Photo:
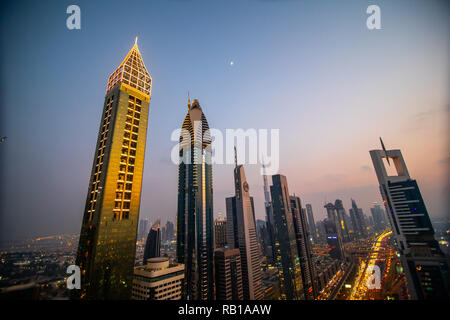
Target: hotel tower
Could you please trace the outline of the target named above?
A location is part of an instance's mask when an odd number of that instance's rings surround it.
[[[448,261],[435,238],[435,233],[427,209],[417,182],[410,175],[402,154],[400,150],[386,150],[382,142],[383,150],[371,150],[370,154],[380,186],[380,190],[400,256],[400,260],[406,276],[409,294],[412,300],[435,299],[448,299],[450,295],[450,279]],[[391,163],[397,172],[392,175],[386,169],[386,161],[390,167]]]
[[[141,191],[150,97],[152,80],[141,57],[136,38],[135,43],[120,65],[109,77],[89,184],[87,198],[83,217],[76,263],[81,268],[81,289],[75,295],[80,298],[93,299],[130,299],[131,295]]]
[[[178,196],[177,219],[177,261],[185,265],[185,283],[183,289],[183,298],[189,300],[212,300],[214,296],[213,261],[214,240],[213,231],[213,199],[211,153],[211,140],[208,123],[198,101],[194,99],[192,106],[188,99],[188,111],[183,123],[180,136]]]

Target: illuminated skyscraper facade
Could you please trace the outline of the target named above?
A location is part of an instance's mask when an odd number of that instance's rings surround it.
[[[348,228],[346,216],[345,209],[343,206],[342,200],[338,199],[336,199],[334,204],[338,221],[337,221],[341,230],[342,237],[342,241],[346,242],[349,241],[349,228]]]
[[[450,279],[448,261],[434,237],[434,229],[430,220],[428,212],[416,180],[411,178],[400,150],[385,150],[384,145],[382,150],[371,150],[370,154],[380,186],[380,191],[385,204],[387,213],[400,255],[400,259],[406,276],[409,293],[412,299],[449,299]],[[384,160],[393,162],[397,175],[388,175],[385,165]]]
[[[81,268],[81,291],[76,293],[76,297],[92,299],[129,299],[131,295],[141,192],[150,97],[152,81],[143,61],[136,42],[118,68],[109,77],[89,185],[86,203],[83,217],[76,263]]]
[[[211,153],[211,140],[208,123],[198,101],[194,100],[192,104],[188,100],[188,112],[184,120],[180,137],[178,195],[177,222],[177,259],[179,263],[185,264],[185,283],[183,289],[183,298],[190,300],[212,300],[214,296],[213,254],[214,246],[213,211],[213,199]]]
[[[314,265],[312,259],[311,245],[306,216],[306,210],[302,207],[300,198],[296,196],[290,196],[290,203],[297,243],[298,256],[299,256],[303,285],[303,289],[304,295],[307,300],[314,300],[317,295],[316,287],[314,282],[315,276]]]
[[[243,287],[244,299],[249,300],[258,300],[263,298],[261,270],[260,269],[260,251],[256,228],[253,200],[250,196],[248,183],[247,183],[243,166],[236,163],[234,171],[235,193],[235,197],[226,199],[227,212],[228,242],[228,247],[239,249],[241,257]]]
[[[274,225],[274,242],[276,257],[276,263],[278,270],[280,281],[280,295],[282,300],[303,300],[304,296],[302,290],[303,285],[302,280],[300,263],[298,255],[296,236],[294,226],[287,181],[286,177],[280,174],[271,176],[273,184],[270,188],[272,201]]]
[[[314,243],[317,243],[317,231],[314,218],[313,210],[311,204],[306,204],[306,206],[307,218],[309,227],[309,231],[311,238]]]

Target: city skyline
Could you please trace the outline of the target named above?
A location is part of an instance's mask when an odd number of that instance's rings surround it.
[[[275,9],[275,14],[286,14],[286,23],[272,23],[271,30],[262,22],[274,8],[269,4],[243,4],[231,30],[223,31],[227,17],[236,11],[216,3],[205,23],[216,27],[209,54],[196,51],[197,45],[213,36],[192,19],[206,14],[204,8],[197,11],[196,4],[171,4],[180,11],[169,17],[165,6],[149,5],[163,13],[163,17],[155,16],[127,27],[113,39],[104,36],[111,26],[99,27],[102,20],[89,20],[89,15],[101,15],[99,4],[81,3],[82,13],[87,16],[80,32],[71,34],[64,26],[64,6],[51,6],[47,3],[32,12],[38,15],[48,9],[50,19],[32,30],[37,18],[23,19],[24,27],[2,33],[2,47],[8,48],[2,57],[2,81],[4,85],[2,126],[8,138],[1,146],[5,187],[2,193],[1,240],[66,232],[77,232],[80,227],[89,169],[93,159],[93,146],[100,117],[106,77],[128,49],[136,34],[158,88],[153,98],[145,160],[140,218],[176,220],[176,166],[170,162],[170,149],[175,145],[170,139],[171,130],[178,128],[184,114],[183,107],[188,90],[208,107],[208,119],[218,128],[281,128],[280,171],[288,177],[291,192],[299,195],[304,203],[311,203],[317,222],[325,217],[322,203],[342,199],[346,210],[350,209],[350,199],[355,198],[367,217],[373,201],[381,202],[375,174],[366,151],[378,146],[378,137],[383,136],[389,148],[401,147],[420,186],[431,217],[445,217],[447,187],[444,182],[448,167],[448,150],[444,147],[448,109],[446,70],[448,51],[448,40],[439,19],[430,20],[433,13],[441,17],[439,2],[427,7],[385,3],[382,8],[393,16],[376,35],[364,28],[363,5],[337,5],[326,2],[320,10],[313,4],[286,3]],[[214,166],[214,214],[225,211],[225,198],[233,190],[232,165]],[[264,198],[259,166],[246,165],[247,178],[254,198],[256,219],[265,219]],[[317,24],[305,14],[322,17],[332,11],[323,31],[311,33],[323,36],[318,42],[305,31]],[[165,23],[167,34],[175,36],[179,31],[189,35],[185,40],[178,37],[172,42],[152,30],[167,17],[178,23]],[[8,16],[2,16],[1,22],[14,25],[13,20],[19,14],[18,7],[10,3]],[[23,53],[29,52],[38,40],[37,53],[43,59],[38,65]],[[176,52],[181,46],[197,52],[182,59]],[[416,50],[415,39],[407,36],[414,33],[429,49]],[[262,17],[249,19],[255,26],[249,26],[245,15],[255,9]],[[398,50],[399,45],[410,54],[405,62]],[[255,49],[244,45],[245,37],[252,38]],[[231,118],[232,110],[244,110],[238,119]],[[33,32],[46,33],[45,37],[29,38]],[[28,96],[18,93],[25,85],[29,89]],[[221,10],[226,12],[214,25],[213,21]],[[341,84],[345,72],[349,72],[347,85]],[[285,114],[295,114],[297,121],[289,121]],[[20,105],[14,104],[17,96],[24,97]],[[16,69],[20,58],[26,68]],[[372,80],[369,75],[376,70],[380,72]],[[235,35],[239,28],[244,29],[244,35]],[[417,14],[425,19],[413,22]],[[337,49],[335,37],[343,43]],[[319,58],[313,59],[314,52],[321,52]],[[187,30],[179,30],[180,25],[188,25]],[[301,45],[295,45],[294,32]],[[273,45],[283,49],[275,53]],[[272,90],[263,90],[269,82]],[[389,49],[397,40],[402,43]],[[328,61],[327,69],[323,65],[324,59]]]

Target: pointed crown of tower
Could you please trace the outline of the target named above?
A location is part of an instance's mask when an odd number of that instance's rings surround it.
[[[145,94],[149,96],[151,95],[151,90],[152,80],[143,61],[142,57],[137,44],[137,36],[135,42],[133,46],[125,58],[116,70],[109,76],[107,88],[106,92],[108,93],[117,83],[121,82],[135,88]]]

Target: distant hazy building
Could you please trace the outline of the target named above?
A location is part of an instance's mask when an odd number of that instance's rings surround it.
[[[357,205],[354,199],[351,199],[352,204],[352,208],[349,210],[352,222],[355,235],[359,237],[366,237],[367,235],[366,225],[364,219],[365,221],[364,216],[362,209],[357,207]]]
[[[290,202],[288,186],[286,177],[280,174],[271,176],[273,185],[270,187],[271,193],[273,212],[274,226],[274,239],[277,267],[279,272],[280,286],[280,297],[284,300],[300,300],[304,298],[301,290],[303,286],[299,260],[298,255],[296,236],[294,226]]]
[[[215,244],[215,248],[222,248],[226,247],[227,243],[227,231],[226,227],[227,221],[223,219],[216,219],[214,222],[214,232]]]
[[[146,240],[146,243],[144,251],[143,263],[144,265],[146,264],[148,259],[158,257],[160,256],[161,239],[161,235],[160,220],[158,219],[153,225],[150,230]]]
[[[146,265],[137,267],[134,270],[134,277],[132,291],[132,300],[178,300],[182,299],[182,287],[184,276],[184,264],[169,262],[169,258],[163,257],[158,258],[152,258],[148,260]]]
[[[178,196],[177,219],[177,262],[185,264],[185,287],[183,291],[184,298],[188,300],[212,300],[214,296],[214,283],[213,264],[214,240],[213,217],[213,194],[211,137],[208,123],[197,99],[193,101],[192,107],[188,99],[188,111],[183,123],[180,137],[179,162]]]
[[[306,208],[308,223],[309,230],[311,237],[312,240],[315,244],[317,241],[317,232],[315,223],[314,216],[311,204],[305,204]]]
[[[391,226],[400,254],[400,258],[407,281],[409,293],[412,299],[449,299],[450,284],[448,260],[442,252],[434,236],[434,229],[430,220],[428,212],[416,180],[410,177],[406,164],[400,150],[385,150],[384,145],[382,150],[371,150],[370,154],[380,186],[381,194],[385,204]],[[398,174],[392,176],[388,175],[383,159],[393,164]]]
[[[148,219],[142,219],[139,221],[138,234],[138,240],[144,240],[148,233],[149,223],[150,223]]]
[[[152,80],[146,68],[136,42],[121,64],[109,77],[106,92],[89,184],[80,234],[76,263],[81,268],[81,290],[72,290],[73,298],[98,299],[130,299],[134,269],[142,181]]]
[[[329,253],[332,258],[340,260],[344,260],[344,250],[341,237],[341,233],[339,231],[336,221],[331,218],[325,219],[324,225],[326,234],[326,238],[329,249]]]
[[[324,222],[325,221],[321,220],[316,223],[316,227],[317,233],[321,243],[325,243],[326,241],[326,234],[325,229]]]
[[[241,263],[241,255],[239,249],[232,249],[220,248],[215,251],[215,256],[214,260],[215,270],[216,300],[243,300],[244,298]]]
[[[174,240],[175,236],[175,230],[174,225],[171,221],[167,221],[165,226],[162,229],[162,241],[165,242]]]
[[[244,297],[247,300],[258,300],[263,298],[260,259],[261,254],[260,252],[259,241],[257,237],[253,198],[249,194],[249,186],[246,179],[243,165],[237,165],[237,159],[234,171],[235,196],[231,198],[226,198],[228,238],[227,245],[231,248],[238,248],[241,255],[242,273],[242,277]]]
[[[370,208],[374,224],[375,230],[379,232],[385,229],[387,225],[387,222],[385,212],[381,207],[380,205],[376,204],[374,204],[374,206]]]
[[[336,199],[334,204],[336,211],[338,221],[336,222],[338,223],[341,230],[342,238],[343,242],[347,242],[350,240],[349,235],[349,227],[347,224],[346,213],[343,204],[342,200],[338,199]]]
[[[311,246],[311,242],[308,230],[308,225],[306,217],[306,210],[302,207],[300,198],[296,196],[290,196],[290,203],[297,243],[298,257],[299,257],[302,277],[304,295],[307,300],[314,300],[317,295],[317,293],[314,282],[315,277],[314,266],[312,262]]]

